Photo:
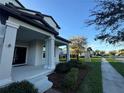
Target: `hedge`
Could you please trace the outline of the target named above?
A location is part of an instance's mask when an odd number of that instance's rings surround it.
[[[21,82],[16,82],[12,83],[5,87],[0,89],[0,93],[38,93],[38,89],[35,88],[34,85],[27,81],[23,81]]]
[[[75,89],[77,84],[75,83],[77,83],[79,71],[78,68],[72,68],[70,72],[68,72],[62,82],[62,84],[63,88],[70,89]]]

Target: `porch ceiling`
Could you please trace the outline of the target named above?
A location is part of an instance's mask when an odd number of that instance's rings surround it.
[[[56,39],[55,42],[56,45],[58,46],[62,46],[67,45],[67,43]]]
[[[43,34],[29,29],[24,27],[21,27],[18,29],[16,41],[23,42],[29,42],[33,40],[39,40],[43,41],[47,38],[49,37]]]

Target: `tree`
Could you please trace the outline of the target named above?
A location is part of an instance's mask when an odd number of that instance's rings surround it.
[[[100,51],[100,55],[103,56],[105,55],[105,51]]]
[[[119,53],[117,54],[124,56],[124,49],[122,49],[118,51]]]
[[[82,36],[75,36],[70,39],[71,42],[70,46],[73,51],[72,50],[73,54],[75,54],[77,56],[77,60],[79,60],[79,54],[81,54],[84,50],[87,43],[86,38]]]
[[[98,3],[97,4],[94,10],[92,11],[91,12],[91,19],[87,21],[87,24],[90,25],[95,25],[97,30],[100,30],[100,33],[96,36],[95,40],[99,40],[97,39],[105,41],[111,44],[115,44],[119,42],[123,42],[124,40],[124,24],[123,26],[124,22],[124,0],[97,0]]]
[[[100,50],[95,50],[94,54],[96,55],[94,56],[100,56]]]
[[[118,53],[116,51],[110,51],[109,54],[114,56]]]

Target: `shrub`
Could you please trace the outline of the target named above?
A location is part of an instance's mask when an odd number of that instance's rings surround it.
[[[33,84],[32,84],[27,81],[24,81],[20,82],[16,82],[9,85],[5,87],[0,89],[0,93],[38,93],[38,89],[35,88]]]
[[[87,67],[88,66],[81,63],[79,63],[79,62],[75,60],[72,60],[66,63],[60,63],[56,66],[55,71],[55,72],[60,73],[65,73],[69,72],[71,68],[73,68],[86,69]]]
[[[70,67],[70,68],[74,68],[85,69],[87,68],[87,65],[77,62],[73,60],[74,61],[71,61],[67,63]]]
[[[69,64],[70,62],[73,63],[79,63],[77,60],[73,59],[68,62]]]
[[[65,63],[60,63],[56,66],[55,71],[55,72],[60,73],[65,73],[69,71],[70,71],[71,67],[70,68],[69,64]]]
[[[87,69],[88,67],[88,65],[84,64],[77,64],[76,67],[80,69]]]
[[[66,75],[62,82],[62,86],[65,88],[70,89],[75,89],[77,84],[78,76],[79,72],[78,68],[72,68],[70,72],[66,74]]]

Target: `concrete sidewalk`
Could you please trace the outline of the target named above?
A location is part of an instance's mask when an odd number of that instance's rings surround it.
[[[124,93],[124,77],[123,77],[112,67],[110,63],[107,62],[105,58],[102,58],[102,62],[101,66],[102,72],[103,86],[103,93]]]

